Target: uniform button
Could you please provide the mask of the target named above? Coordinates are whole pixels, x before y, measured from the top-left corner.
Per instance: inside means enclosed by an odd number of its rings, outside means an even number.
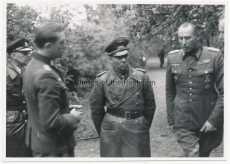
[[[118,132],[118,129],[117,130]]]
[[[192,94],[193,93],[190,93],[190,97]]]
[[[208,73],[208,71],[205,71],[205,73]]]
[[[192,81],[189,83],[192,84]]]
[[[137,119],[135,122],[137,123]]]
[[[192,100],[193,99],[190,99],[190,103]]]
[[[192,88],[189,89],[192,90]]]
[[[27,122],[27,120],[24,121]]]
[[[136,94],[138,95],[140,93],[137,92]]]
[[[173,71],[176,73],[178,71]]]
[[[191,72],[193,70],[190,69],[189,71]]]
[[[140,104],[138,103],[137,101],[136,105]]]
[[[26,101],[23,101],[23,105],[25,102]]]
[[[188,76],[191,78],[193,76]]]
[[[119,123],[122,124],[122,122]]]

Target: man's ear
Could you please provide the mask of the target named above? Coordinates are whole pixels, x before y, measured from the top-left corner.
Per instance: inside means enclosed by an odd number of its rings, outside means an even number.
[[[51,43],[47,42],[46,44],[45,42],[44,48],[49,49],[52,47]]]
[[[10,56],[11,58],[15,59],[16,55],[15,53],[11,53]]]

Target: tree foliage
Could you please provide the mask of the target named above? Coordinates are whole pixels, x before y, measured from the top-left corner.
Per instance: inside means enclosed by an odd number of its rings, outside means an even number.
[[[145,45],[146,48],[157,42],[162,41],[165,45],[163,46],[171,47],[171,49],[175,49],[179,48],[177,36],[177,30],[180,25],[185,22],[193,22],[198,28],[201,42],[205,45],[210,46],[217,46],[210,41],[214,36],[218,34],[218,19],[220,15],[224,12],[225,6],[223,5],[168,5],[150,4],[152,5],[144,4],[137,4],[135,5],[105,5],[109,8],[113,8],[113,12],[116,17],[125,17],[127,21],[127,25],[130,29],[130,37],[135,40],[148,41]]]
[[[98,5],[96,10],[90,5],[84,5],[86,15],[86,19],[79,21],[81,25],[77,24],[74,20],[77,16],[76,13],[83,14],[80,9],[69,4],[48,5],[44,8],[34,8],[28,5],[19,7],[15,4],[7,4],[7,43],[22,37],[26,38],[30,41],[30,45],[36,50],[36,46],[33,42],[37,27],[44,22],[52,22],[62,24],[65,30],[67,41],[67,47],[63,58],[56,61],[57,66],[61,69],[68,87],[72,91],[77,91],[78,96],[86,97],[88,92],[92,86],[88,85],[74,85],[74,79],[85,80],[94,80],[97,74],[102,71],[107,70],[111,67],[108,58],[104,52],[104,48],[110,41],[116,37],[123,36],[130,38],[130,59],[132,67],[139,67],[139,56],[144,53],[147,56],[154,54],[153,49],[163,47],[169,50],[179,48],[177,37],[177,27],[186,21],[194,22],[198,27],[201,40],[204,45],[213,46],[218,46],[213,40],[218,31],[218,18],[224,10],[224,5],[171,5],[149,4],[132,4],[122,5],[114,4]],[[149,47],[155,47],[152,49]]]

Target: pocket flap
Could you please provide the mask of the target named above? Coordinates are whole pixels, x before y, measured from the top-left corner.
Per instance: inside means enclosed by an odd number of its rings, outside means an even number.
[[[213,73],[213,69],[207,69],[199,71],[199,75],[208,74]]]
[[[180,70],[172,69],[172,73],[175,74],[181,74],[183,72]]]

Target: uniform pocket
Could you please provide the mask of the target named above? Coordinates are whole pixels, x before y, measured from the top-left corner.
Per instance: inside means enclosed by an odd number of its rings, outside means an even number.
[[[179,82],[181,80],[181,76],[182,72],[183,71],[179,70],[173,68],[172,70],[171,68],[171,71],[173,75],[175,83]]]
[[[213,83],[214,79],[213,81],[213,69],[205,69],[200,71],[199,72],[199,77],[200,81],[199,81],[201,85],[203,85],[205,89],[209,89]]]
[[[115,130],[116,129],[115,122],[113,121],[103,121],[102,126],[103,129],[106,130]]]

